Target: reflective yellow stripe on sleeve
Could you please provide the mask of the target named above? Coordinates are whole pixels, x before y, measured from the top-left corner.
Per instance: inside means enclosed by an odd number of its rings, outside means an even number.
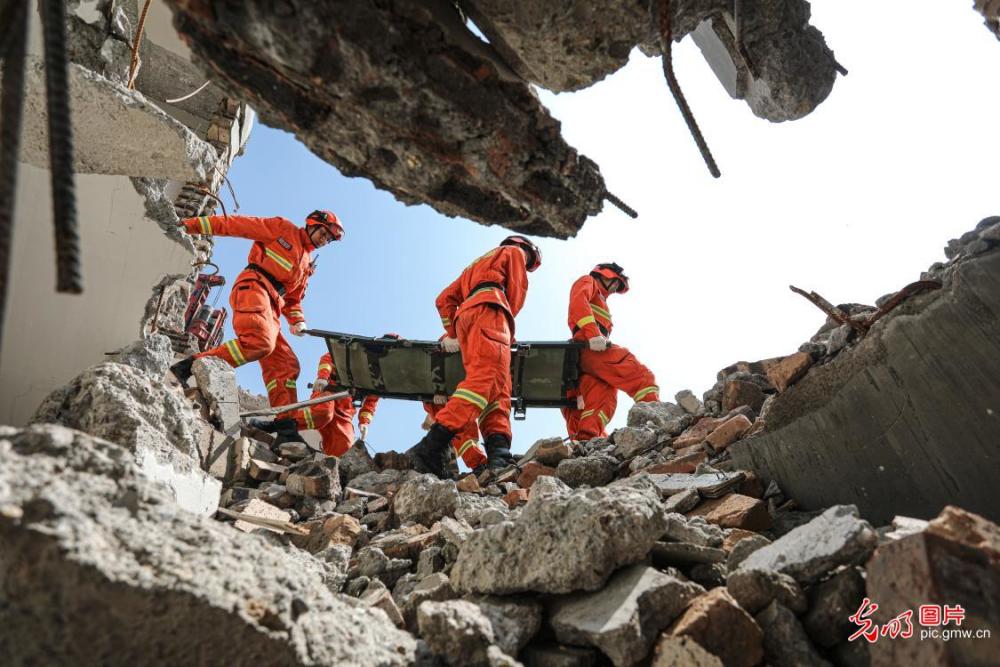
[[[576,326],[582,328],[588,324],[596,323],[596,319],[593,315],[589,315],[584,317],[577,321]]]
[[[597,305],[591,303],[590,306],[593,312],[598,315],[610,321],[611,320],[611,316],[610,312]]]
[[[266,388],[267,392],[269,392],[276,388],[277,384],[277,379],[274,379],[266,383]]]
[[[198,218],[202,235],[212,235],[213,232],[210,219],[206,216],[201,216]]]
[[[653,386],[645,387],[636,393],[633,397],[633,401],[638,401],[648,395],[652,393],[658,393],[659,389],[658,386]]]

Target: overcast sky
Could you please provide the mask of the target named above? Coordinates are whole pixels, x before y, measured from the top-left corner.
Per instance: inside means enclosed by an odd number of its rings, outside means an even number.
[[[591,88],[574,94],[539,93],[544,103],[563,124],[563,136],[582,153],[597,161],[610,189],[641,213],[636,222],[609,206],[570,241],[541,240],[545,263],[531,278],[528,301],[517,322],[521,340],[566,339],[566,300],[571,283],[599,261],[618,261],[631,278],[631,292],[609,299],[616,327],[612,340],[630,348],[655,372],[666,401],[684,387],[699,395],[713,384],[717,370],[733,362],[790,354],[824,322],[822,312],[787,289],[790,283],[820,293],[833,302],[869,302],[912,281],[933,262],[943,260],[943,245],[997,211],[997,182],[1000,45],[968,2],[944,3],[916,0],[905,4],[856,0],[813,2],[813,21],[850,74],[838,79],[829,98],[803,120],[775,125],[755,117],[743,102],[730,99],[689,38],[675,48],[675,71],[723,174],[716,181],[708,173],[665,84],[659,62],[636,51],[627,67]],[[346,240],[319,252],[319,269],[304,305],[310,326],[370,335],[393,331],[412,338],[436,338],[440,333],[433,298],[470,261],[509,232],[441,216],[427,206],[405,207],[363,179],[347,179],[312,155],[289,134],[259,127],[229,174],[245,215],[283,215],[298,223],[312,208],[332,208],[347,224]],[[404,449],[417,441],[422,413],[418,404],[384,401],[369,437],[377,450]],[[532,410],[526,422],[515,424],[515,451],[523,451],[539,437],[566,434],[557,411]],[[245,262],[248,242],[220,239],[215,255],[231,281]],[[294,341],[303,368],[299,386],[313,379],[322,347],[318,340]],[[257,364],[239,370],[242,386],[264,393]],[[623,425],[631,400],[622,393],[613,426]]]

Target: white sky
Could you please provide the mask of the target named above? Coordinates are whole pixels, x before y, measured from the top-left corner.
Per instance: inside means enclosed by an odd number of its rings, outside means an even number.
[[[1000,45],[968,2],[944,3],[916,0],[907,3],[831,0],[813,3],[813,20],[850,74],[837,80],[830,96],[812,114],[798,121],[773,124],[753,116],[744,102],[730,99],[690,38],[675,47],[674,65],[682,87],[722,171],[722,179],[711,179],[665,84],[659,61],[635,52],[628,66],[599,84],[575,94],[542,94],[543,101],[561,121],[568,142],[598,162],[610,189],[641,213],[634,223],[609,205],[572,241],[573,253],[548,253],[544,271],[581,274],[597,259],[619,261],[631,277],[631,292],[610,299],[616,327],[612,339],[633,349],[657,374],[666,401],[686,386],[699,395],[713,384],[716,370],[730,363],[792,353],[823,323],[824,314],[787,288],[789,284],[817,291],[833,302],[869,302],[914,280],[934,261],[943,260],[944,242],[972,228],[983,217],[997,213],[997,182]],[[622,394],[615,425],[622,424],[631,401]],[[529,298],[524,319],[534,319],[530,311],[547,306]]]

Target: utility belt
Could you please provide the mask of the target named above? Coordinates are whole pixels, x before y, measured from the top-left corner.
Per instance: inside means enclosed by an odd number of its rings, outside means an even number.
[[[610,334],[609,330],[602,324],[595,320],[595,323],[598,327],[601,333],[604,337],[608,337]],[[574,325],[572,331],[574,335],[580,331],[581,327]]]
[[[280,297],[284,297],[286,290],[285,286],[270,273],[265,269],[259,265],[254,263],[249,263],[245,268],[245,270],[251,270],[256,272],[268,281]]]
[[[496,282],[484,281],[486,282],[481,282],[474,286],[465,299],[466,301],[470,299],[478,293],[484,291],[491,289],[497,289],[505,294],[504,286]]]

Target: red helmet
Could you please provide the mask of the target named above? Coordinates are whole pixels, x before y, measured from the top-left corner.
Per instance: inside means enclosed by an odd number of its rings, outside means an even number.
[[[622,267],[615,262],[598,264],[589,274],[596,278],[605,278],[611,280],[618,280],[620,284],[620,289],[616,292],[625,294],[629,289],[629,279],[624,273]]]
[[[386,333],[381,336],[382,339],[387,339],[398,340],[402,339],[400,335],[396,333]]]
[[[540,249],[531,241],[525,237],[520,235],[511,235],[504,239],[500,244],[502,246],[514,246],[522,248],[525,252],[527,256],[527,271],[531,272],[540,267],[542,258]]]
[[[306,219],[307,230],[309,226],[320,225],[324,226],[331,235],[334,240],[340,240],[344,234],[344,229],[337,216],[332,211],[316,210],[309,214]]]

